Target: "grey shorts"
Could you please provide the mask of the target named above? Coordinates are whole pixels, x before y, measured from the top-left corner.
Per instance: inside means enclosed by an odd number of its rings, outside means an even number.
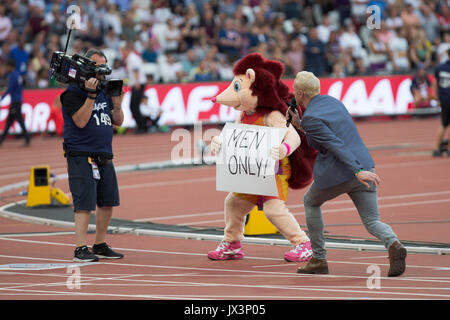
[[[94,211],[97,206],[101,207],[120,206],[120,201],[117,179],[114,166],[112,162],[104,166],[99,167],[100,179],[94,179],[92,167],[88,160],[88,156],[67,156],[68,172],[68,177],[69,185],[73,200],[74,211]]]

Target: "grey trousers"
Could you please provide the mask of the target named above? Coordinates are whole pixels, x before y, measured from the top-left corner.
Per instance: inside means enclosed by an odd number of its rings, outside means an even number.
[[[384,246],[388,249],[398,239],[390,226],[380,221],[379,216],[377,196],[377,187],[375,183],[370,182],[370,189],[363,185],[356,177],[347,182],[325,189],[318,189],[314,181],[304,196],[304,202],[306,221],[314,257],[318,259],[326,259],[326,255],[324,231],[324,224],[321,209],[322,204],[342,194],[347,193],[355,205],[363,224],[368,232],[383,242]]]

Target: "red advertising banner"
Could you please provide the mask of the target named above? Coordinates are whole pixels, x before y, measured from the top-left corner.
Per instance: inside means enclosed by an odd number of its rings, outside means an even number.
[[[145,93],[148,99],[141,107],[144,114],[150,110],[162,110],[160,125],[187,125],[199,122],[216,122],[220,123],[234,120],[238,113],[232,108],[212,102],[211,98],[217,95],[228,86],[229,82],[200,83],[152,85],[147,87]],[[341,78],[321,78],[321,93],[330,95],[342,101],[352,115],[392,115],[406,113],[411,106],[413,99],[410,89],[412,76],[408,75],[392,76],[355,77]],[[55,123],[51,118],[55,110],[54,105],[63,89],[38,89],[34,90],[24,90],[22,112],[24,116],[26,127],[32,132],[54,131]],[[123,127],[134,127],[135,123],[129,109],[131,91],[126,87],[122,105],[125,117]],[[10,100],[8,95],[0,104],[0,131],[4,128],[8,112]],[[19,125],[15,123],[9,133],[21,132]],[[285,80],[288,86],[292,89],[293,79]]]

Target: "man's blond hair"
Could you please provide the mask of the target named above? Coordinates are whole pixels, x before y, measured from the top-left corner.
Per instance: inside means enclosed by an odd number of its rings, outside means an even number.
[[[308,97],[311,98],[319,94],[320,94],[320,81],[313,73],[306,71],[302,71],[297,73],[294,83],[296,90],[303,90],[304,94]]]

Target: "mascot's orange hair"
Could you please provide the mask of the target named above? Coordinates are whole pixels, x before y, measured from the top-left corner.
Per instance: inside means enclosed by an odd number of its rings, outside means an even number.
[[[245,74],[248,68],[255,70],[255,80],[250,87],[252,91],[252,95],[258,97],[258,104],[257,108],[258,112],[269,113],[274,110],[278,110],[284,115],[286,114],[289,102],[293,99],[293,94],[289,92],[289,88],[281,81],[281,77],[284,71],[284,65],[278,61],[265,59],[258,53],[252,53],[237,62],[233,70],[234,75]],[[306,137],[299,129],[297,131],[301,139],[301,145],[289,157],[291,165],[292,174],[289,180],[289,186],[293,189],[297,189],[304,188],[312,182],[313,178],[313,167],[317,152],[308,145]],[[305,108],[296,107],[301,118]]]

